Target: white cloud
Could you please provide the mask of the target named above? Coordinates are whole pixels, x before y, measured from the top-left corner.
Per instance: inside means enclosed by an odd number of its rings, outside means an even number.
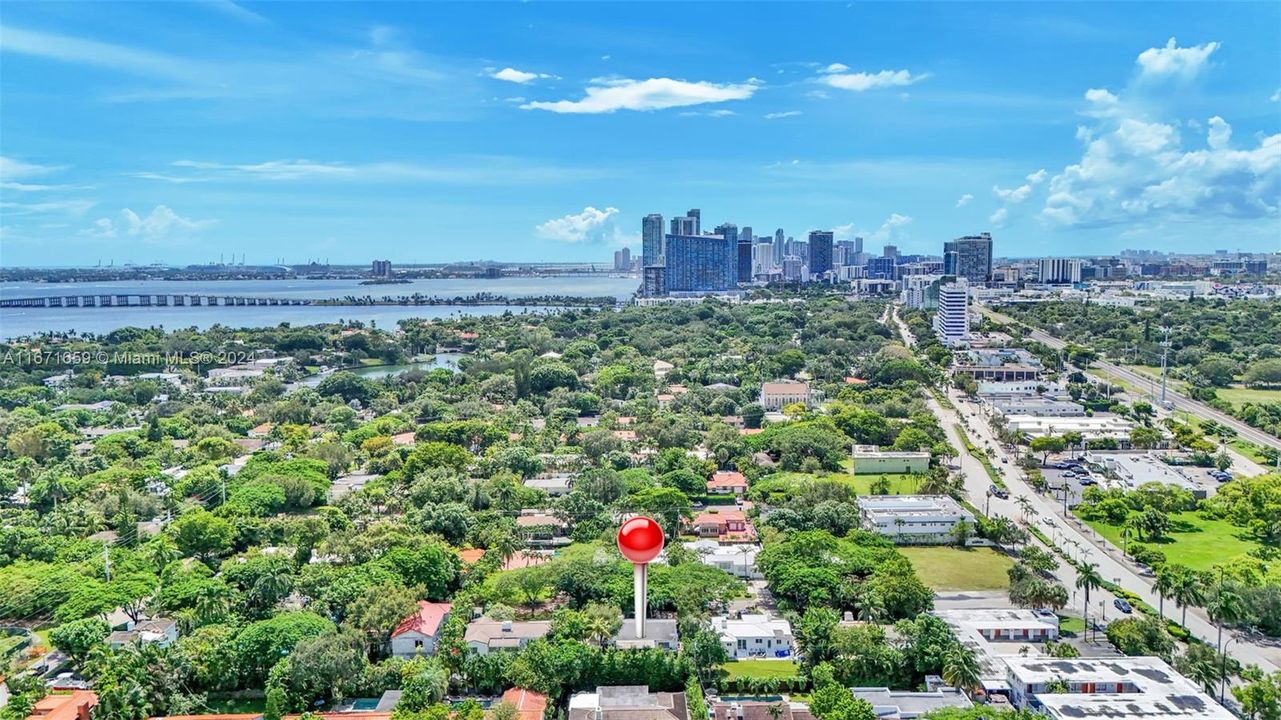
[[[798,110],[793,110],[791,111],[777,112],[764,114],[764,118],[768,120],[780,119],[785,118],[799,116],[803,114],[803,112]]]
[[[1008,212],[1007,208],[999,208],[990,215],[989,222],[993,227],[1002,227],[1004,224],[1008,216]]]
[[[537,79],[545,79],[555,77],[549,74],[523,71],[508,67],[490,73],[491,78],[521,84],[527,83]]]
[[[522,105],[521,109],[536,109],[559,113],[590,114],[611,113],[621,110],[647,111],[748,99],[759,89],[757,83],[721,84],[702,81],[692,82],[667,78],[652,78],[644,80],[624,79],[598,79],[586,88],[586,97],[579,100],[563,100],[551,102],[532,102]]]
[[[92,225],[81,232],[85,236],[99,238],[134,237],[146,242],[158,242],[181,239],[213,224],[211,220],[195,220],[181,216],[165,205],[157,205],[147,214],[143,216],[128,208],[121,209],[118,219],[114,220],[108,217],[98,218]]]
[[[0,209],[5,210],[5,215],[29,215],[62,214],[82,215],[97,204],[96,201],[84,199],[70,199],[27,203],[13,202],[0,202]]]
[[[1117,96],[1106,89],[1094,88],[1086,90],[1085,99],[1090,102],[1102,105],[1114,105],[1118,100]]]
[[[835,73],[827,74],[820,78],[820,82],[836,88],[859,92],[875,89],[906,86],[914,84],[929,77],[928,73],[915,75],[907,70],[883,70],[876,73]]]
[[[549,220],[536,226],[535,230],[538,237],[549,240],[575,244],[600,244],[614,241],[619,235],[615,222],[620,211],[612,206],[601,210],[588,206],[581,212]]]
[[[1033,188],[1029,183],[1009,190],[994,185],[992,191],[994,196],[1001,201],[1013,204],[1017,204],[1026,200],[1031,195]]]
[[[1026,180],[1032,185],[1039,184],[1049,175],[1045,169],[1041,169],[1026,176]]]
[[[840,63],[832,63],[821,70],[822,73],[827,74],[843,73],[851,69],[847,65]]]
[[[1207,145],[1212,150],[1226,150],[1232,134],[1231,126],[1219,116],[1215,116],[1209,119],[1209,128],[1207,136]]]
[[[1210,42],[1200,45],[1181,48],[1177,46],[1176,39],[1171,37],[1164,48],[1150,48],[1142,52],[1137,59],[1140,69],[1140,77],[1152,79],[1168,78],[1189,79],[1196,76],[1208,62],[1211,55],[1221,46],[1216,42]]]
[[[1281,102],[1281,88],[1276,91],[1269,98],[1271,102]]]
[[[5,156],[0,156],[0,179],[6,182],[54,173],[65,168],[59,166],[41,165],[22,161]]]
[[[965,206],[969,204],[973,199],[973,195],[968,193],[962,195],[957,201],[954,208],[960,208]]]
[[[695,117],[726,117],[736,115],[734,111],[726,109],[717,109],[706,111],[683,111],[679,113],[680,116]]]
[[[399,162],[345,163],[304,159],[285,159],[251,163],[231,163],[185,159],[174,161],[167,170],[132,173],[134,177],[178,184],[202,182],[241,182],[247,180],[270,182],[365,183],[402,182],[433,183],[460,183],[480,185],[505,185],[600,178],[608,173],[599,169],[564,166],[505,156],[459,157],[436,165]]]
[[[855,223],[850,223],[833,227],[834,240],[847,240],[857,237],[864,237],[865,247],[870,248],[879,243],[888,243],[896,240],[902,236],[902,228],[914,222],[912,217],[896,213],[891,213],[876,230],[855,229]]]

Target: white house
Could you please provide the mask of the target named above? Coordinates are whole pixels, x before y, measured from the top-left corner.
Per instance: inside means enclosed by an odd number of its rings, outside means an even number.
[[[792,654],[794,646],[794,637],[788,620],[763,614],[743,614],[737,619],[726,616],[717,616],[712,618],[713,630],[719,634],[722,644],[731,659],[743,659],[757,657],[786,657]]]
[[[758,403],[767,411],[778,411],[789,405],[799,403],[808,407],[813,402],[814,398],[808,383],[796,381],[778,381],[763,383]]]
[[[723,545],[714,540],[706,539],[685,543],[685,547],[695,552],[702,563],[722,570],[739,578],[761,580],[763,576],[757,567],[756,559],[761,547],[756,544],[744,543],[733,545]]]
[[[162,647],[167,647],[178,640],[178,630],[176,621],[168,618],[156,618],[129,625],[126,629],[112,632],[107,638],[107,642],[113,650],[135,643],[142,644],[152,644]]]
[[[419,601],[417,611],[403,619],[391,635],[392,656],[403,658],[410,658],[420,655],[433,655],[439,638],[440,631],[452,608],[452,604],[423,601]]]

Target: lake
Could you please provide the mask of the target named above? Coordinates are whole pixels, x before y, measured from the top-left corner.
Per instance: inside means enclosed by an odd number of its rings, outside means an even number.
[[[321,299],[349,296],[422,295],[447,299],[487,293],[515,298],[555,295],[587,297],[611,296],[621,300],[629,299],[639,283],[635,278],[602,276],[560,276],[489,279],[429,279],[394,285],[361,285],[359,280],[320,280],[138,281],[63,283],[8,282],[0,286],[0,297],[9,298],[84,295],[149,294],[186,294]],[[105,333],[122,327],[205,328],[218,324],[236,328],[275,326],[285,321],[296,326],[354,320],[387,328],[407,318],[434,319],[514,313],[546,312],[547,308],[524,306],[425,305],[421,306],[270,306],[209,307],[203,306],[132,308],[0,308],[0,337],[7,339],[51,330]]]

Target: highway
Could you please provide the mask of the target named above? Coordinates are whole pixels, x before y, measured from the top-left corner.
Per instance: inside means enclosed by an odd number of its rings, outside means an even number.
[[[1006,452],[976,406],[955,389],[947,389],[947,394],[956,410],[945,408],[932,397],[927,397],[927,404],[938,419],[950,441],[957,449],[966,492],[972,504],[994,517],[1002,516],[1035,525],[1076,561],[1096,564],[1100,576],[1136,594],[1155,609],[1162,605],[1149,580],[1139,574],[1139,569],[1116,548],[1069,513],[1064,515],[1062,504],[1054,497],[1039,494],[1027,484],[1017,466],[1018,454]],[[1224,640],[1231,638],[1229,654],[1245,664],[1257,664],[1268,673],[1281,669],[1281,648],[1264,644],[1239,632],[1225,631]],[[990,447],[995,451],[994,466],[1009,490],[1010,499],[986,497],[990,482],[984,465],[964,451],[964,444],[955,429],[957,425],[963,427],[973,443],[980,448]],[[1185,625],[1190,632],[1214,647],[1218,630],[1200,608],[1189,608]],[[1081,612],[1083,597],[1075,588],[1076,570],[1069,563],[1061,563],[1054,573],[1073,597],[1068,609]],[[1090,618],[1101,620],[1120,614],[1112,606],[1113,595],[1101,589],[1091,592]],[[895,309],[890,316],[904,342],[911,347],[915,341]],[[1168,600],[1164,603],[1166,616],[1180,620],[1183,612]],[[1028,499],[1033,509],[1026,518],[1016,501],[1021,495]]]
[[[1203,403],[1190,398],[1167,387],[1166,396],[1173,409],[1184,410],[1199,416],[1211,419],[1234,430],[1240,438],[1261,446],[1271,447],[1281,450],[1281,439],[1252,427],[1237,419]],[[1119,365],[1098,359],[1092,366],[1118,379],[1140,388],[1148,386],[1151,382],[1150,378]],[[1030,334],[1033,339],[1055,349],[1060,349],[1066,346],[1067,342],[1040,330],[1033,329]],[[998,313],[978,303],[978,310],[993,319],[1003,323],[1018,322],[1012,318]]]

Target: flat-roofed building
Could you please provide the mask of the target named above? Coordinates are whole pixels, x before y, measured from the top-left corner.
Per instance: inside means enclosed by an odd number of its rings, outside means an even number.
[[[1128,447],[1130,434],[1134,427],[1134,423],[1125,418],[1115,415],[1101,414],[1085,417],[1043,417],[1013,414],[1005,416],[1006,426],[1010,431],[1023,434],[1030,438],[1055,435],[1060,436],[1070,432],[1079,433],[1085,440],[1104,439],[1116,440],[1120,447]]]
[[[858,501],[862,524],[865,529],[883,535],[900,544],[944,544],[956,541],[958,525],[964,523],[973,524],[974,516],[950,497],[938,495],[886,495],[882,496],[859,496]]]
[[[1024,415],[1038,417],[1084,417],[1086,413],[1084,407],[1074,402],[1049,398],[1040,396],[1013,396],[985,398],[985,403],[992,413],[1004,417],[1011,415]]]
[[[695,552],[702,563],[722,570],[742,579],[763,579],[763,575],[756,566],[756,559],[760,549],[759,545],[748,543],[742,543],[731,545],[723,545],[714,540],[705,539],[684,543],[685,547]]]
[[[1186,476],[1179,468],[1166,464],[1153,454],[1148,452],[1111,452],[1091,451],[1085,456],[1088,462],[1101,465],[1116,479],[1108,478],[1103,482],[1106,487],[1118,487],[1124,490],[1133,490],[1147,483],[1157,483],[1175,486],[1188,491],[1197,499],[1204,499],[1208,494],[1205,488],[1199,485]]]
[[[907,691],[893,690],[883,687],[855,687],[850,690],[855,698],[869,702],[879,720],[914,720],[929,712],[946,708],[968,708],[973,705],[965,694],[954,688],[940,688],[930,691]]]
[[[576,693],[569,699],[567,716],[569,720],[689,720],[686,696],[681,692],[650,692],[648,686],[600,686],[593,692]]]
[[[1156,657],[1073,658],[1023,657],[1006,658],[1009,674],[1010,698],[1016,706],[1040,712],[1055,720],[1078,720],[1094,718],[1113,720],[1232,720],[1235,716],[1203,691],[1199,686]]]
[[[711,618],[712,629],[719,634],[723,646],[731,659],[742,659],[754,657],[786,657],[792,654],[795,641],[790,623],[784,618],[762,614],[743,614],[737,618],[723,615]]]
[[[930,453],[922,451],[883,451],[876,445],[860,445],[854,447],[852,454],[852,473],[856,475],[871,474],[903,474],[924,473],[929,469]]]

